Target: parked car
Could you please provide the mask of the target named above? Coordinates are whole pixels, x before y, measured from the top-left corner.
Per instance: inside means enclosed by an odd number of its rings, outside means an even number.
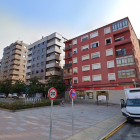
[[[8,95],[9,98],[12,98],[12,94],[10,92]]]
[[[6,95],[4,93],[0,93],[0,98],[6,98]]]
[[[13,93],[12,96],[12,98],[18,98],[18,94],[17,93]]]

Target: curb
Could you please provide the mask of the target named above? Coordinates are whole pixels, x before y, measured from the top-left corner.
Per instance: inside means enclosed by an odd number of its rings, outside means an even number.
[[[119,125],[107,134],[103,137],[99,140],[106,140],[111,136],[125,125],[127,121],[125,121]]]

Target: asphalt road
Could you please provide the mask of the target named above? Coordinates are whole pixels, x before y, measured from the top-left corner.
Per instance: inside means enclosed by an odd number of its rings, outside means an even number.
[[[139,122],[135,123],[137,122],[130,124],[131,123],[126,123],[126,125],[125,125],[113,135],[107,139],[110,140],[140,140],[140,122],[138,123]]]

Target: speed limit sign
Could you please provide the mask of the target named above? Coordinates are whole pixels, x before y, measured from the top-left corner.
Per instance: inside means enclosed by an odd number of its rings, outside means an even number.
[[[53,87],[49,89],[48,94],[50,100],[54,100],[57,96],[57,90]]]

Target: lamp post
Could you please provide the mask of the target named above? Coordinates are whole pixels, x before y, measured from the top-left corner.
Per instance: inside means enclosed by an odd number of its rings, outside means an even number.
[[[132,80],[134,83],[136,89],[136,84],[135,79],[132,79]]]

